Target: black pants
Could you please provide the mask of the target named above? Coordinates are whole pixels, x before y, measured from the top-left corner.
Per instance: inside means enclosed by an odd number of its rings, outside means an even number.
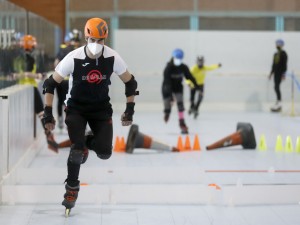
[[[59,117],[63,116],[62,115],[64,104],[64,102],[66,98],[66,96],[68,92],[69,81],[68,80],[64,80],[56,87],[58,99],[57,106],[57,112]]]
[[[177,105],[178,110],[179,112],[183,112],[185,109],[184,110],[183,95],[183,90],[174,92],[169,84],[163,83],[162,88],[162,94],[164,106],[164,112],[168,114],[171,112],[172,102],[174,101],[174,97],[175,98]]]
[[[276,95],[277,101],[281,101],[281,95],[280,86],[282,79],[282,72],[278,73],[275,73],[274,76],[274,88]]]
[[[190,98],[191,108],[193,108],[198,111],[198,109],[203,99],[204,93],[204,85],[199,85],[199,88],[195,88],[191,89],[190,94]],[[195,98],[197,94],[198,99],[195,102]]]
[[[67,108],[66,111],[66,117],[65,122],[67,126],[68,130],[69,137],[72,144],[72,148],[78,150],[84,150],[85,146],[85,130],[88,123],[94,135],[94,150],[99,158],[103,159],[107,159],[111,156],[112,152],[113,127],[112,122],[112,108],[93,112],[82,112],[78,110]],[[80,165],[74,164],[68,160],[68,174],[67,183],[72,186],[78,182],[79,173],[80,169]]]

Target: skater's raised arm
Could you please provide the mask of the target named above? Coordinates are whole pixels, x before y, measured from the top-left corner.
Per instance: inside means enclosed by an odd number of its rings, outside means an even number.
[[[47,79],[45,81],[43,85],[43,92],[45,95],[45,105],[43,118],[42,120],[44,127],[50,131],[52,131],[55,127],[55,120],[53,116],[52,109],[53,102],[54,96],[54,91],[58,84],[61,83],[64,78],[56,72],[52,75]]]
[[[135,77],[126,70],[127,71],[119,76],[122,81],[124,82],[125,86],[125,93],[127,101],[126,104],[126,108],[124,112],[121,117],[122,125],[124,126],[128,126],[132,124],[134,111],[135,102],[134,104],[135,95],[137,95],[139,94],[137,90],[137,82],[135,79]]]

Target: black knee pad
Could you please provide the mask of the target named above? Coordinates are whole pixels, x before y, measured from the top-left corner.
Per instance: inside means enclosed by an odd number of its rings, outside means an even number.
[[[69,154],[68,161],[69,162],[75,165],[81,165],[83,163],[84,155],[84,150],[82,149],[77,149],[72,147],[74,146],[72,146]]]
[[[101,159],[106,160],[110,158],[112,154],[97,154],[97,156]]]

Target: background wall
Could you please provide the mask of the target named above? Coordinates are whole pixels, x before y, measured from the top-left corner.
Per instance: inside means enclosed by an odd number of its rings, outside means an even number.
[[[273,88],[273,80],[269,81],[267,77],[270,73],[273,56],[276,50],[275,45],[275,41],[278,37],[284,39],[286,43],[285,48],[289,56],[288,67],[289,73],[294,71],[299,80],[300,64],[298,63],[300,48],[298,43],[300,39],[300,34],[295,32],[241,32],[209,31],[165,31],[149,30],[145,31],[133,30],[118,30],[116,33],[116,49],[127,63],[130,71],[134,74],[139,82],[139,87],[141,94],[136,98],[139,106],[145,110],[152,109],[157,109],[162,110],[162,99],[161,95],[162,73],[167,62],[171,57],[171,53],[173,49],[179,47],[183,49],[185,53],[184,62],[191,66],[195,63],[195,59],[197,55],[204,55],[206,60],[206,64],[223,63],[220,69],[207,73],[203,110],[268,110],[269,105],[275,101],[275,94]],[[116,77],[112,77],[113,84],[111,88],[111,93],[112,97],[115,102],[123,102],[124,88],[121,83]],[[291,101],[291,88],[292,82],[289,75],[282,84],[282,93],[284,102],[289,105]],[[295,101],[299,105],[300,95],[299,90],[295,89]],[[187,86],[185,88],[185,99],[188,103],[189,94],[189,90]]]
[[[196,55],[204,55],[207,64],[218,63],[222,63],[223,67],[216,73],[223,74],[230,74],[247,75],[252,74],[268,75],[270,71],[273,57],[273,55],[276,51],[275,44],[276,39],[281,38],[285,41],[285,48],[289,56],[288,66],[290,71],[300,72],[300,65],[298,61],[300,49],[300,33],[296,32],[254,32],[199,31],[169,31],[147,30],[142,31],[136,30],[118,30],[116,33],[116,44],[115,48],[126,61],[130,69],[134,72],[140,74],[161,74],[167,61],[171,58],[172,51],[176,48],[182,48],[185,53],[184,62],[191,66],[195,63]]]

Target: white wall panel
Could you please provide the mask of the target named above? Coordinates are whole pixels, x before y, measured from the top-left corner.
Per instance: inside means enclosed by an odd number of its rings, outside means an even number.
[[[258,32],[212,31],[182,31],[142,30],[116,30],[115,48],[126,61],[131,71],[138,74],[161,74],[166,62],[170,59],[173,49],[178,48],[182,48],[185,53],[184,61],[189,65],[195,64],[196,55],[204,55],[208,64],[221,62],[223,66],[219,73],[244,75],[255,74],[268,74],[270,71],[273,54],[276,51],[275,44],[276,39],[281,38],[286,42],[285,47],[289,56],[289,70],[300,71],[300,65],[298,62],[300,47],[299,43],[300,37],[300,32]]]
[[[8,128],[2,129],[4,139],[3,143],[7,142],[7,146],[3,150],[3,158],[7,158],[8,163],[7,168],[8,172],[13,168],[31,144],[34,139],[33,134],[34,125],[33,121],[34,117],[34,99],[33,90],[32,86],[20,85],[17,85],[1,90],[0,95],[6,99],[2,99],[2,105],[7,106],[2,108],[7,110],[2,113],[3,122],[7,124]],[[3,171],[4,173],[7,171]]]
[[[130,71],[135,75],[139,85],[140,95],[136,97],[137,107],[143,105],[143,108],[158,108],[162,111],[163,104],[161,95],[162,73],[167,62],[171,57],[172,50],[179,47],[183,49],[185,53],[184,62],[191,66],[195,63],[195,59],[197,55],[204,55],[206,60],[206,64],[222,63],[222,68],[207,73],[204,102],[206,107],[215,110],[231,109],[254,110],[261,110],[264,104],[275,102],[274,82],[267,79],[270,72],[274,52],[276,51],[275,44],[275,39],[282,38],[286,42],[285,48],[289,56],[288,65],[288,72],[294,71],[299,81],[300,79],[300,64],[297,62],[300,56],[300,33],[294,32],[254,32],[190,31],[169,31],[147,30],[116,30],[116,37],[115,48],[126,62]],[[111,95],[113,103],[117,102],[121,104],[119,109],[124,111],[122,103],[125,101],[124,92],[124,85],[119,80],[116,75],[112,77]],[[281,86],[283,102],[289,104],[291,100],[291,80],[288,76]],[[300,103],[300,90],[295,89],[295,101]],[[189,98],[189,89],[186,85],[184,95],[186,103]],[[221,108],[219,104],[223,104]]]

